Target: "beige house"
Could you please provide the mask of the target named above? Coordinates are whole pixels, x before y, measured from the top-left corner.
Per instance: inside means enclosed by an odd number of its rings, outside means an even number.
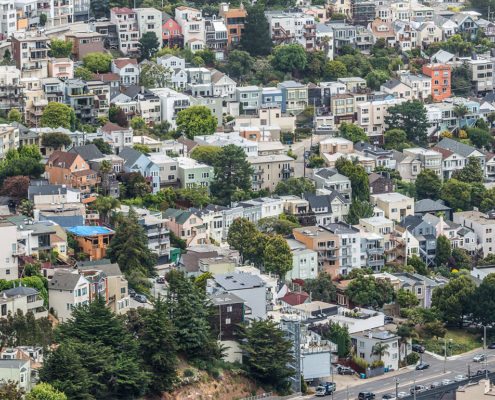
[[[403,150],[403,154],[419,160],[421,163],[421,169],[428,169],[432,170],[442,179],[442,154],[434,150],[421,148],[408,148]]]
[[[404,182],[414,182],[422,169],[421,161],[417,157],[409,156],[394,150],[394,157],[396,160],[396,169],[400,174]]]
[[[373,217],[360,219],[359,222],[359,229],[368,232],[377,234],[384,238],[384,250],[387,251],[391,250],[394,246],[394,242],[392,239],[392,235],[394,231],[394,227],[395,225],[393,221],[387,218],[378,216]]]
[[[381,85],[380,90],[381,91],[391,95],[395,98],[405,99],[408,100],[412,100],[412,91],[410,86],[394,78],[391,78]]]
[[[476,234],[478,238],[479,247],[482,251],[482,256],[485,257],[491,253],[495,253],[495,219],[491,219],[488,215],[479,211],[465,211],[463,212],[458,212],[454,213],[453,219],[455,223],[462,225],[473,230]]]
[[[401,221],[403,217],[410,215],[414,215],[414,199],[406,196],[399,193],[386,193],[382,194],[370,195],[370,201],[372,204],[377,206],[384,211],[386,217],[392,220],[397,221]]]
[[[20,286],[0,292],[0,317],[5,319],[10,312],[13,316],[20,309],[25,316],[29,312],[33,313],[35,319],[43,318],[48,316],[48,312],[44,306],[44,301],[37,290],[31,287]]]
[[[279,127],[281,131],[294,132],[296,125],[296,116],[291,114],[283,114],[280,107],[272,107],[268,108],[259,108],[257,114],[251,115],[250,114],[236,116],[234,130],[241,130],[241,128],[256,127],[261,128],[266,127],[267,131],[271,127]]]
[[[406,101],[405,99],[391,99],[389,100],[379,100],[361,103],[356,106],[357,112],[357,125],[361,127],[367,134],[383,134],[386,128],[385,118],[388,114],[388,108]]]
[[[419,26],[416,31],[418,36],[417,39],[419,44],[423,47],[437,42],[442,42],[443,30],[432,21],[426,21]]]
[[[324,140],[320,142],[320,157],[325,153],[336,153],[349,154],[354,152],[353,142],[344,138],[336,137],[332,137],[334,138],[329,138]]]
[[[335,167],[337,161],[341,158],[343,158],[356,163],[364,168],[366,172],[371,173],[375,168],[376,164],[376,160],[371,157],[365,156],[356,152],[347,154],[337,153],[324,153],[323,156],[326,165],[331,168]]]
[[[62,323],[70,319],[73,307],[89,303],[90,294],[89,281],[76,271],[60,269],[55,272],[48,284],[49,300],[49,305],[54,311],[56,316]]]
[[[473,60],[469,59],[468,62],[471,70],[473,87],[476,93],[481,93],[493,90],[494,86],[493,81],[493,61],[489,59],[481,58]]]
[[[273,193],[278,183],[286,180],[294,176],[294,168],[295,160],[287,155],[282,155],[272,155],[249,157],[247,159],[254,169],[252,180],[252,187],[253,191],[258,191],[262,189],[266,189]]]

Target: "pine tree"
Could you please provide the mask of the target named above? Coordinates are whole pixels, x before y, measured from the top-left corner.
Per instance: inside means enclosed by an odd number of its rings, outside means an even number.
[[[177,376],[176,366],[178,361],[176,352],[177,346],[167,305],[160,296],[153,300],[153,309],[146,313],[143,318],[143,325],[139,333],[139,348],[144,364],[151,374],[151,380],[149,392],[159,395],[161,392],[170,390]]]
[[[270,54],[273,43],[270,36],[268,22],[264,13],[264,8],[262,4],[258,4],[248,9],[247,15],[244,27],[244,32],[241,39],[242,48],[248,52],[252,56],[266,56]]]

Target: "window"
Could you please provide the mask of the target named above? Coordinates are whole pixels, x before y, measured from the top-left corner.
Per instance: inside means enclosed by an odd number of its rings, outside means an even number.
[[[121,289],[121,294],[125,294],[126,293],[126,289],[127,288],[123,287]]]
[[[83,287],[82,290],[82,295],[86,295],[87,293],[87,287]]]
[[[417,294],[420,295],[422,294],[422,289],[423,288],[419,287],[417,289]]]
[[[194,179],[195,176],[193,172],[192,174],[188,174],[188,179]]]
[[[227,312],[232,312],[232,306],[227,306]]]
[[[231,323],[231,319],[230,318],[226,318],[225,320],[225,324],[228,325],[232,324]]]

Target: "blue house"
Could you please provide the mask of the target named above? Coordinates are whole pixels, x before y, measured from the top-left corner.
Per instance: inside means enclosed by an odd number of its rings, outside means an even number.
[[[262,93],[261,104],[262,107],[269,107],[278,106],[283,108],[283,99],[282,90],[279,88],[271,87],[267,87],[262,89]]]
[[[409,215],[403,218],[399,225],[404,228],[414,236],[419,242],[420,258],[429,266],[435,265],[436,248],[437,242],[436,227],[423,220],[421,217]]]
[[[475,39],[476,37],[479,26],[477,22],[470,16],[462,13],[454,14],[450,19],[455,22],[458,26],[458,33],[468,33],[471,39]]]
[[[124,167],[124,172],[140,172],[149,184],[153,194],[156,194],[160,189],[160,184],[159,167],[154,163],[144,154],[130,147],[125,147],[118,155],[125,160]]]

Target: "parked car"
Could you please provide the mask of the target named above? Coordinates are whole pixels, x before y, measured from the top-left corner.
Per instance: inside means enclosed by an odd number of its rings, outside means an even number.
[[[464,375],[460,374],[461,375],[456,375],[454,379],[456,383],[457,382],[461,382],[468,379],[468,377]]]
[[[488,345],[488,349],[495,349],[495,343],[492,343]]]
[[[442,381],[442,385],[444,386],[449,385],[453,383],[454,383],[454,381],[449,379],[445,379],[443,380]]]
[[[473,362],[482,362],[486,360],[486,358],[484,354],[476,354],[473,358]]]
[[[397,400],[397,397],[393,394],[385,394],[382,396],[382,400]]]
[[[128,291],[130,296],[134,298],[136,295],[136,293],[134,289],[129,289]]]
[[[429,389],[426,386],[422,385],[416,385],[416,386],[411,388],[410,390],[410,394],[414,394],[414,392],[419,393],[427,391]]]
[[[141,294],[137,294],[136,296],[135,294],[135,300],[141,303],[147,303],[147,300],[145,296]]]
[[[416,366],[416,370],[423,370],[428,369],[430,365],[427,363],[420,363]]]
[[[425,352],[425,348],[422,346],[418,344],[413,344],[412,346],[412,350],[415,352],[419,353],[423,353]]]
[[[393,323],[394,321],[393,317],[389,316],[385,316],[384,319],[385,324]]]
[[[442,386],[442,383],[440,382],[433,382],[430,386],[431,389],[437,388]]]
[[[360,392],[358,396],[358,400],[368,400],[375,399],[375,394],[371,392]]]
[[[355,373],[355,371],[351,368],[346,366],[340,365],[339,365],[337,369],[338,374],[343,375],[354,375]]]
[[[166,282],[165,277],[161,277],[161,276],[157,278],[156,281],[156,282],[160,284],[164,284]]]
[[[406,392],[399,392],[397,395],[399,399],[404,398],[410,397],[408,396],[410,395]]]

